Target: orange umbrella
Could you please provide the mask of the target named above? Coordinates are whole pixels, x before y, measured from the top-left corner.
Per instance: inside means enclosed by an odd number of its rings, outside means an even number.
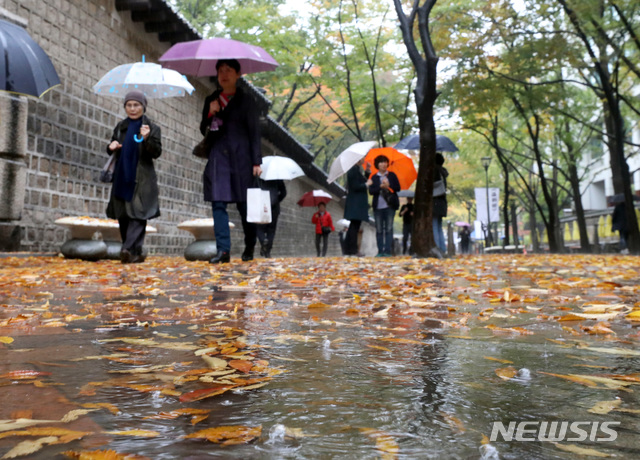
[[[370,150],[364,158],[364,164],[369,163],[371,166],[372,175],[378,172],[374,165],[374,161],[377,156],[382,155],[386,156],[389,160],[388,170],[395,173],[399,180],[402,190],[405,190],[409,188],[417,178],[417,172],[413,160],[408,156],[393,148],[387,147],[383,148],[375,148]]]

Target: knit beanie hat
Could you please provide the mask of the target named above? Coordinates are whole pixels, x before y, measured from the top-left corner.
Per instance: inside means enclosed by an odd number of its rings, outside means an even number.
[[[145,96],[141,91],[137,90],[132,90],[126,94],[124,101],[125,106],[127,102],[131,100],[139,102],[143,107],[143,108],[146,113],[147,104],[147,100]]]

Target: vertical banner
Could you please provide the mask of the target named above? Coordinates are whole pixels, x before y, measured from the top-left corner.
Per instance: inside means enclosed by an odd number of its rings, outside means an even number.
[[[487,225],[487,203],[486,199],[487,192],[487,188],[475,188],[476,212],[477,220]],[[493,224],[500,221],[499,197],[500,191],[499,188],[488,188],[489,200],[489,206],[490,220]]]

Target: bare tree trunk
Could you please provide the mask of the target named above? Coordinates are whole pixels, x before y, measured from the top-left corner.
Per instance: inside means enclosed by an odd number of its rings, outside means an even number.
[[[558,236],[558,224],[557,203],[553,195],[550,184],[546,176],[543,161],[543,155],[540,149],[539,139],[540,133],[540,117],[534,110],[530,115],[517,98],[513,95],[512,100],[516,108],[520,114],[527,128],[527,131],[532,143],[532,151],[535,157],[541,187],[545,202],[548,208],[548,213],[546,217],[542,215],[547,232],[550,252],[561,252],[561,245]]]
[[[519,246],[518,227],[516,207],[516,204],[513,199],[510,204],[511,218],[513,236],[514,244],[516,248],[516,250]]]
[[[510,184],[509,165],[502,153],[501,149],[497,149],[497,157],[500,163],[503,170],[504,178],[504,194],[503,209],[504,231],[504,241],[503,246],[510,245],[510,233],[509,226],[510,218],[509,213],[510,191]]]
[[[581,199],[580,182],[577,168],[574,162],[570,162],[568,169],[572,193],[574,200],[575,210],[579,231],[581,252],[587,253],[591,252],[584,210]]]
[[[401,0],[394,0],[394,5],[397,13],[404,42],[417,74],[417,84],[414,92],[420,131],[420,162],[416,186],[413,228],[413,238],[412,247],[418,257],[441,256],[436,247],[433,235],[432,219],[433,201],[433,184],[435,173],[436,136],[433,112],[435,101],[438,96],[436,85],[436,71],[438,59],[430,37],[429,24],[429,17],[436,0],[427,0],[420,6],[420,0],[415,0],[409,16],[404,13]],[[416,45],[414,33],[414,25],[418,17],[418,29],[424,57]]]
[[[537,205],[536,207],[535,197],[531,194],[529,201],[528,211],[529,215],[529,224],[532,243],[532,251],[536,253],[540,251],[540,242],[538,237],[537,220],[536,213]]]
[[[596,43],[599,48],[599,56],[594,48],[592,41],[587,35],[577,12],[570,6],[566,0],[558,0],[567,15],[577,34],[585,47],[593,66],[593,70],[598,77],[599,86],[595,91],[597,97],[604,100],[605,118],[605,123],[607,131],[607,143],[609,147],[611,166],[614,182],[614,193],[624,193],[625,203],[625,210],[629,232],[628,248],[631,253],[640,255],[640,232],[633,202],[633,196],[631,190],[631,178],[628,164],[624,154],[624,145],[625,137],[624,120],[620,107],[620,97],[617,84],[609,69],[609,62],[606,43]]]

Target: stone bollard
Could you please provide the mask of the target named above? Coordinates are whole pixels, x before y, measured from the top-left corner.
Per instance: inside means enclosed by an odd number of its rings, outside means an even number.
[[[213,218],[202,218],[182,222],[178,226],[178,228],[189,232],[195,237],[195,241],[191,243],[185,248],[184,255],[185,259],[189,261],[208,261],[217,254],[217,249],[213,227]],[[230,222],[228,227],[235,228],[234,224]]]
[[[26,159],[27,133],[27,121],[28,107],[26,98],[8,93],[0,92],[0,251],[19,251],[23,230],[19,223],[21,218],[24,205],[27,172]]]
[[[71,233],[71,239],[65,242],[61,247],[60,251],[67,258],[74,258],[93,261],[103,259],[110,259],[119,260],[122,242],[119,230],[118,220],[94,218],[87,216],[81,216],[79,217],[66,217],[55,220],[56,224],[68,228]],[[147,224],[146,233],[157,233],[157,229]]]

